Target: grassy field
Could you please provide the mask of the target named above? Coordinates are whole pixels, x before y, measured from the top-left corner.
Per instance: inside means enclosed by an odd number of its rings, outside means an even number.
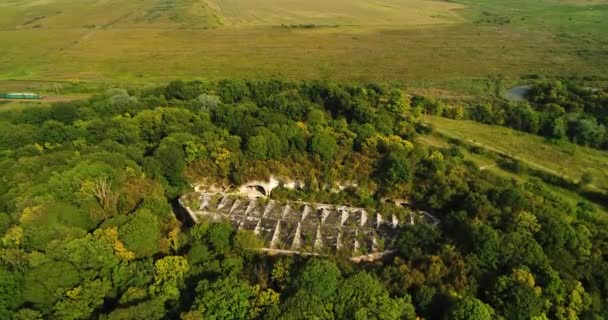
[[[513,179],[521,183],[528,181],[530,179],[530,175],[526,173],[515,173],[501,168],[495,159],[491,156],[473,153],[463,148],[462,150],[465,161],[470,161],[483,171],[488,172],[499,177],[510,180]],[[542,182],[541,180],[536,183],[540,183],[554,195],[572,205],[576,205],[581,200],[581,196],[577,193],[571,190]],[[426,145],[438,148],[446,148],[450,146],[450,144],[442,135],[433,132],[432,134],[419,137],[417,141]],[[601,212],[605,213],[608,209],[600,205],[597,207]],[[564,219],[568,219],[569,215],[564,215]]]
[[[434,127],[438,132],[448,136],[480,144],[484,146],[513,156],[527,163],[535,168],[542,169],[563,175],[577,181],[586,170],[594,175],[594,185],[605,190],[608,189],[608,152],[567,143],[557,145],[549,142],[541,137],[516,131],[502,127],[485,125],[470,121],[454,120],[426,115],[423,120]]]
[[[608,45],[608,1],[517,0],[508,2],[495,0],[468,1],[394,0],[291,0],[136,0],[7,0],[0,4],[0,80],[51,80],[99,82],[158,83],[177,78],[194,79],[251,78],[322,79],[341,81],[396,81],[415,86],[467,91],[467,85],[492,76],[515,78],[525,74],[564,75],[608,75],[606,52]]]

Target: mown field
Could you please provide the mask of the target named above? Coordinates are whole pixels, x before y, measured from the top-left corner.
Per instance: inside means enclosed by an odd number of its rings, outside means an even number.
[[[440,134],[479,144],[487,148],[497,150],[503,153],[509,154],[523,161],[536,169],[545,169],[550,172],[555,172],[576,181],[587,171],[593,174],[594,178],[593,184],[599,188],[608,189],[608,152],[568,143],[553,144],[541,137],[502,127],[486,125],[475,122],[462,120],[454,120],[433,116],[425,116],[424,121],[433,126]],[[480,166],[493,164],[489,162],[480,164]]]
[[[424,87],[446,87],[450,84],[495,76],[514,78],[527,74],[560,75],[605,75],[608,71],[606,52],[608,45],[608,6],[606,1],[499,1],[495,0],[446,2],[425,0],[330,1],[192,0],[88,0],[84,1],[52,0],[12,0],[0,2],[0,79],[149,83],[178,78],[192,79],[251,78],[324,79],[339,81],[396,81]]]

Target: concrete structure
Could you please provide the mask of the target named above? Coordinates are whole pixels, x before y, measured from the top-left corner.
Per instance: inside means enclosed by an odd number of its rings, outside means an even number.
[[[390,251],[393,246],[398,228],[412,223],[436,223],[435,218],[424,212],[404,208],[399,214],[401,218],[391,214],[385,216],[377,212],[368,212],[364,209],[350,206],[290,201],[281,202],[265,198],[258,194],[264,194],[277,187],[280,183],[276,180],[265,183],[247,184],[240,188],[241,194],[233,194],[221,192],[196,192],[180,197],[180,203],[197,224],[202,219],[230,221],[235,228],[253,231],[265,241],[267,250],[278,252],[287,252],[348,255],[353,257],[362,255],[382,257],[384,251]],[[257,185],[265,189],[257,194],[249,188]]]

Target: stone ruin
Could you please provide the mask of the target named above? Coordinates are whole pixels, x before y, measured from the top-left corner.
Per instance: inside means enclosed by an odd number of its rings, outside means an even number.
[[[235,228],[252,231],[263,239],[266,245],[265,251],[280,253],[321,254],[340,254],[352,257],[368,255],[378,257],[393,249],[398,227],[419,223],[438,223],[437,219],[425,212],[402,206],[397,215],[385,216],[378,212],[369,212],[362,208],[348,206],[292,201],[276,201],[264,197],[262,192],[258,195],[250,192],[244,193],[206,192],[197,188],[197,192],[185,195],[179,201],[195,223],[205,218],[216,221],[221,220],[230,221]]]

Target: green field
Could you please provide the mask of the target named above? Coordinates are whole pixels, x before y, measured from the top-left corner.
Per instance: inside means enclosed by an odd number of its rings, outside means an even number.
[[[471,162],[481,170],[502,178],[509,180],[515,180],[521,183],[528,181],[531,177],[527,172],[515,173],[507,170],[501,167],[496,158],[491,155],[473,153],[466,149],[462,148],[461,151],[464,155],[464,159]],[[553,194],[557,196],[562,200],[574,205],[581,201],[581,196],[575,191],[560,187],[540,181],[536,183],[540,183]],[[419,137],[417,141],[425,145],[438,148],[449,148],[450,144],[445,137],[437,133],[432,133],[432,134]],[[598,209],[605,211],[607,208],[600,206]],[[568,217],[564,214],[564,218]]]
[[[526,74],[561,75],[606,75],[608,64],[605,53],[608,46],[608,1],[498,1],[494,0],[449,2],[425,0],[333,0],[329,1],[193,0],[88,0],[84,1],[52,0],[12,0],[0,3],[0,79],[147,83],[179,78],[192,79],[251,78],[326,79],[341,81],[397,81],[417,86],[450,88],[446,84],[498,76],[516,78]]]
[[[425,116],[424,121],[434,127],[439,134],[478,144],[488,149],[507,154],[523,161],[532,167],[565,176],[572,180],[577,181],[585,171],[591,172],[594,177],[593,185],[603,189],[608,189],[608,152],[567,143],[554,144],[541,137],[502,127],[486,125],[470,121],[456,120],[432,116]]]

